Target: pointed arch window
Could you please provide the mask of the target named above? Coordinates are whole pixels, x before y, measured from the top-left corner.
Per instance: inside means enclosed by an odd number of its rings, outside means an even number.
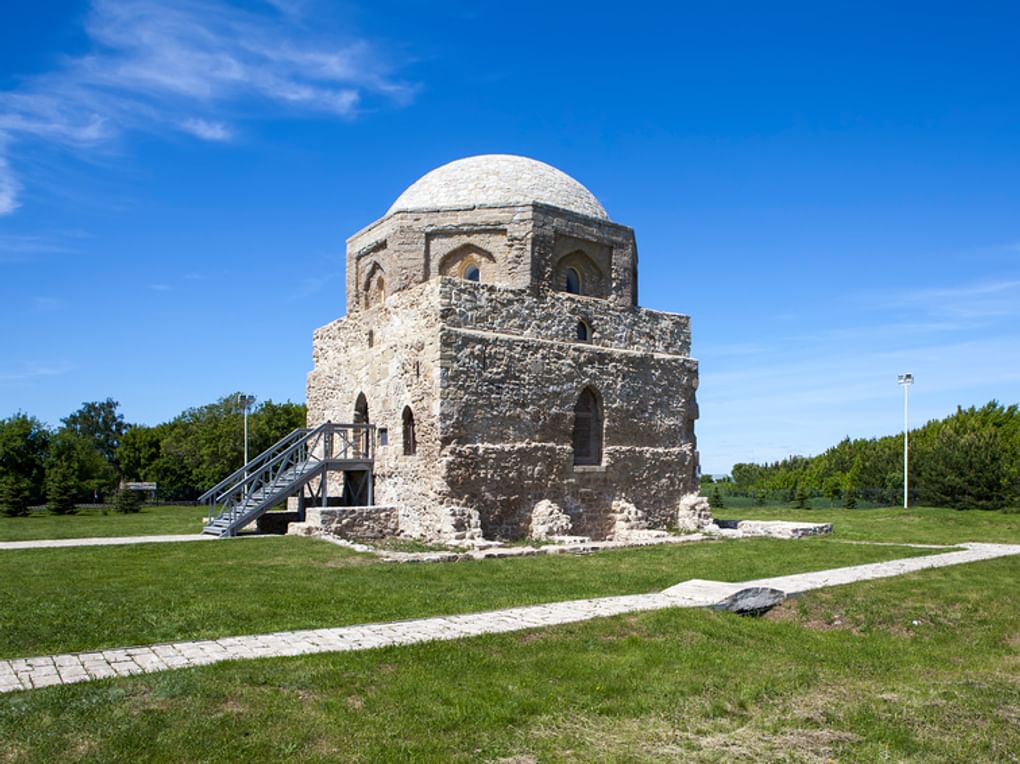
[[[602,405],[596,392],[590,387],[586,387],[579,396],[574,409],[574,420],[572,437],[573,447],[573,464],[578,465],[599,465],[602,461],[603,439],[603,420]]]
[[[581,276],[577,269],[569,267],[565,270],[564,277],[564,288],[566,292],[577,295],[581,295]]]
[[[353,423],[357,425],[369,425],[369,416],[367,400],[363,392],[359,394],[356,400],[353,419]],[[355,449],[361,454],[366,453],[368,444],[368,428],[357,428],[354,433]]]
[[[402,417],[402,433],[403,451],[404,455],[415,455],[417,451],[417,445],[414,415],[410,407],[404,406]]]
[[[579,320],[576,327],[576,337],[578,341],[587,342],[592,340],[592,331],[590,325],[583,320]]]

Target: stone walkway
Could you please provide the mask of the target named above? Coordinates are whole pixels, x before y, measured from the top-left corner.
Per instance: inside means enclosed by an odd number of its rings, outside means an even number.
[[[215,540],[215,536],[200,534],[189,534],[113,537],[99,537],[33,540],[0,542],[0,550],[17,550],[30,549],[99,546],[196,541]]]
[[[0,551],[7,551],[30,549],[104,546],[128,545],[152,543],[189,542],[196,541],[218,541],[218,537],[206,534],[198,533],[196,534],[179,534],[115,537],[93,537],[58,539],[48,539],[0,542]],[[233,537],[231,541],[242,539],[267,538],[278,538],[279,536],[251,533]]]
[[[814,589],[898,575],[918,571],[1020,554],[1020,545],[968,543],[960,551],[737,583],[706,581],[694,579],[656,593],[570,601],[471,614],[426,618],[406,621],[180,642],[5,660],[0,660],[0,692],[5,692],[202,665],[231,660],[359,650],[512,631],[569,623],[626,613],[678,607],[710,607],[743,590],[758,587],[779,589],[789,596]]]

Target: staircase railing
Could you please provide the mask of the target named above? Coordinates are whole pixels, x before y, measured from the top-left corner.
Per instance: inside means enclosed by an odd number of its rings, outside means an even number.
[[[327,467],[329,462],[337,460],[352,461],[368,461],[372,459],[374,426],[367,424],[336,424],[327,422],[313,429],[303,428],[294,431],[226,478],[199,498],[208,505],[208,523],[211,527],[214,521],[224,519],[229,527],[223,530],[228,533],[280,501]]]

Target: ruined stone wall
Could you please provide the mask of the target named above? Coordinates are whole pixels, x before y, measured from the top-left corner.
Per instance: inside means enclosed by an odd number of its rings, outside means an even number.
[[[532,252],[533,282],[541,289],[562,289],[560,260],[580,248],[603,273],[604,280],[598,291],[590,292],[606,298],[613,304],[620,307],[637,305],[637,251],[633,230],[622,225],[536,204],[534,210],[534,234]]]
[[[532,207],[519,207],[394,213],[349,238],[347,252],[347,303],[349,315],[358,312],[365,305],[364,290],[371,273],[381,271],[385,274],[387,295],[407,289],[449,271],[443,267],[465,254],[473,255],[481,271],[481,281],[525,288],[529,286],[531,279],[531,255]]]
[[[604,344],[573,342],[570,331],[578,300],[570,295],[550,294],[535,298],[486,285],[442,281],[441,396],[439,413],[443,502],[477,508],[485,537],[520,537],[527,534],[534,506],[543,499],[554,502],[572,518],[573,532],[603,538],[612,530],[614,513],[627,501],[647,516],[650,527],[665,527],[674,521],[680,497],[694,489],[697,460],[695,438],[697,363],[688,357],[689,337],[686,317],[636,310],[612,311],[605,302],[597,315]],[[600,466],[573,466],[572,432],[576,399],[586,385],[596,390],[602,401],[604,421],[603,460]]]
[[[591,345],[685,356],[689,355],[691,342],[689,316],[630,307],[622,307],[607,300],[558,292],[543,291],[536,297],[519,291],[486,284],[468,284],[447,278],[440,286],[443,325],[452,328],[477,329],[521,336],[571,342],[576,340],[577,321],[584,320],[593,331]]]
[[[523,206],[394,213],[358,232],[348,240],[346,296],[349,316],[364,309],[366,288],[379,274],[383,274],[387,296],[451,271],[443,265],[455,262],[459,256],[473,255],[478,264],[482,282],[532,290],[561,289],[562,264],[576,252],[582,251],[603,278],[589,280],[590,292],[621,306],[636,305],[636,248],[631,228],[535,203]]]
[[[391,296],[383,305],[357,312],[318,329],[313,338],[314,369],[308,374],[307,397],[309,426],[315,426],[325,421],[352,422],[358,393],[366,395],[370,423],[387,430],[388,446],[375,445],[375,504],[399,506],[401,531],[416,536],[425,534],[434,521],[437,474],[434,468],[440,453],[437,427],[439,364],[439,313],[436,290],[427,285]],[[405,456],[402,439],[403,407],[410,406],[414,414],[417,439],[417,454]],[[329,494],[340,497],[342,488],[339,474],[330,477]]]

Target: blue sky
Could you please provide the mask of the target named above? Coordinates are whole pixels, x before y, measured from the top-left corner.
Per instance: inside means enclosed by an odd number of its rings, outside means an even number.
[[[83,401],[115,397],[129,421],[152,424],[238,388],[278,400],[303,400],[313,329],[343,314],[343,240],[382,214],[404,188],[429,169],[461,156],[494,152],[525,154],[556,165],[592,189],[616,221],[636,228],[642,306],[692,315],[695,355],[701,363],[699,439],[704,472],[726,473],[734,462],[819,452],[844,436],[871,437],[898,431],[903,413],[897,372],[915,373],[910,408],[915,425],[968,405],[1020,399],[1020,9],[1015,3],[666,3],[315,2],[203,2],[11,0],[0,15],[0,417],[23,409],[54,425]]]

